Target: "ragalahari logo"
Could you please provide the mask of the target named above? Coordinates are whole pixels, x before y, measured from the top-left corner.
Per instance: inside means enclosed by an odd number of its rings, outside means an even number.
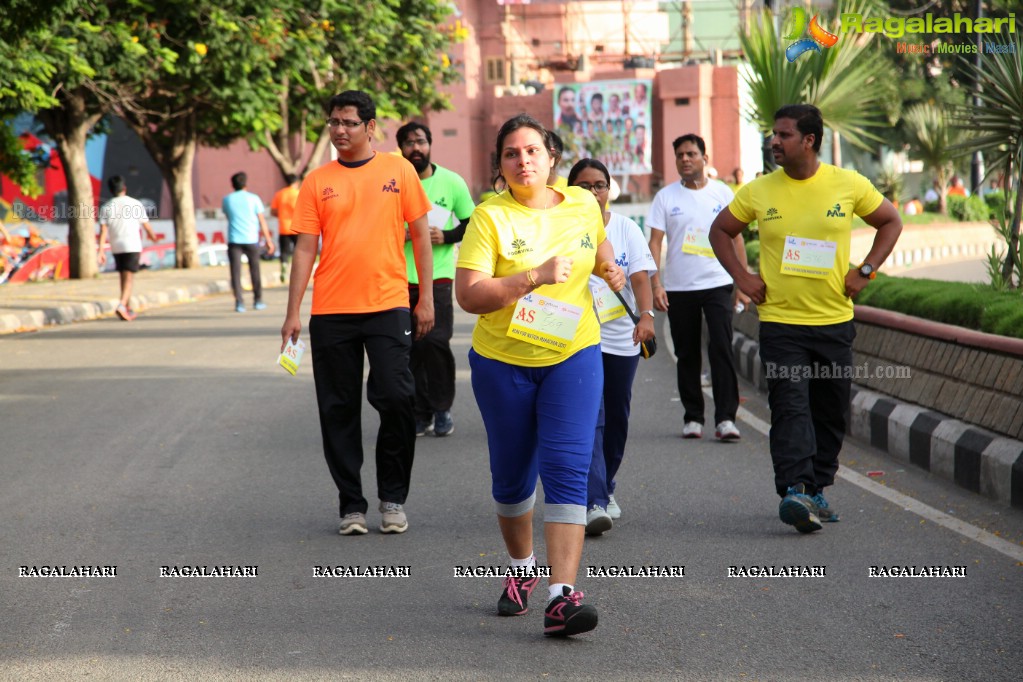
[[[838,42],[838,35],[831,33],[821,26],[819,22],[820,14],[814,15],[807,26],[806,11],[801,7],[793,7],[790,17],[792,30],[782,38],[786,40],[797,40],[786,48],[786,57],[789,62],[793,62],[803,54],[810,51],[821,53],[821,47],[830,48]],[[804,30],[808,33],[811,38],[803,38]]]

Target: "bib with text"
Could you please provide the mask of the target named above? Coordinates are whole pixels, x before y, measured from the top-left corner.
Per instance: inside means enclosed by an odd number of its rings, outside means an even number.
[[[509,337],[559,352],[564,352],[572,341],[583,312],[582,308],[533,292],[521,298],[517,304],[507,333]]]
[[[289,338],[285,347],[278,359],[278,364],[292,375],[296,375],[306,347],[304,341],[300,340],[295,343]]]
[[[602,324],[622,317],[627,314],[624,306],[620,299],[618,298],[602,278],[599,283],[594,285],[594,291],[592,291],[594,306],[598,320]]]
[[[781,261],[781,274],[821,279],[825,279],[830,276],[834,268],[837,249],[837,242],[808,239],[789,235],[786,239]]]
[[[709,241],[709,235],[710,225],[705,226],[691,226],[687,228],[684,238],[682,248],[683,253],[713,258],[715,255],[712,247]]]

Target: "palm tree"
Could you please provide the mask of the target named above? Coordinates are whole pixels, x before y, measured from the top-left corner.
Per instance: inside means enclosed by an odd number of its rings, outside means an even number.
[[[1013,287],[1012,276],[1014,269],[1020,267],[1020,229],[1023,210],[1023,63],[1018,55],[1023,54],[1023,37],[1017,32],[1012,38],[1006,36],[1005,46],[1010,49],[1010,53],[985,55],[982,69],[964,59],[963,69],[980,85],[977,95],[981,104],[965,104],[956,109],[957,126],[975,133],[955,148],[960,154],[980,150],[993,168],[1004,167],[1006,180],[1005,193],[1007,207],[1013,191],[1011,180],[1016,173],[1014,206],[1008,233],[1008,252],[1002,267],[1002,279],[1008,286]]]
[[[906,109],[902,118],[913,152],[933,174],[938,184],[939,203],[939,212],[943,214],[947,213],[946,192],[953,169],[953,161],[957,154],[954,146],[962,140],[963,132],[954,125],[946,110],[937,105],[929,103],[918,103]]]
[[[825,125],[836,135],[863,149],[872,150],[871,142],[880,139],[868,129],[885,124],[883,104],[888,95],[888,84],[894,81],[891,64],[876,49],[869,49],[874,33],[844,34],[834,46],[789,62],[786,56],[786,46],[774,25],[773,14],[764,11],[758,21],[750,23],[739,39],[750,68],[744,75],[751,92],[751,105],[746,115],[766,134],[773,128],[773,113],[785,104],[808,103],[817,106],[821,111]],[[848,12],[866,13],[875,3],[865,0],[848,0],[837,5],[836,14]]]

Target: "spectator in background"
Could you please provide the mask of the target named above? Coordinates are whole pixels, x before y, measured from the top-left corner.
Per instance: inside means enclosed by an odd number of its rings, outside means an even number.
[[[1002,191],[1002,174],[1000,174],[999,177],[991,179],[988,187],[982,190],[982,195],[987,195],[993,193]]]
[[[287,186],[278,191],[274,196],[271,203],[271,215],[278,218],[280,256],[280,280],[283,284],[288,278],[288,269],[297,239],[297,235],[291,228],[292,217],[299,192],[300,183],[297,175],[288,173],[284,176]]]
[[[904,213],[907,215],[918,215],[924,213],[923,205],[918,196],[914,196],[911,200],[907,202],[904,209]]]
[[[150,240],[156,242],[157,238],[150,226],[147,213],[143,204],[137,200],[128,196],[125,182],[122,176],[116,175],[108,178],[108,187],[114,198],[105,204],[100,210],[100,235],[98,245],[99,264],[103,265],[106,261],[105,248],[109,237],[112,252],[120,280],[120,299],[115,311],[122,320],[131,321],[136,318],[136,313],[130,306],[134,274],[138,272],[142,247],[141,232],[143,228]]]
[[[738,167],[734,169],[732,178],[733,188],[737,189],[743,185],[744,173],[742,169]]]
[[[970,192],[965,187],[963,180],[957,175],[953,175],[950,186],[947,193],[948,196],[955,196],[968,197]]]
[[[244,253],[248,261],[254,298],[254,310],[263,310],[266,306],[262,299],[262,290],[259,245],[260,234],[265,239],[268,253],[272,255],[274,251],[273,241],[264,214],[264,205],[258,196],[246,190],[248,176],[243,171],[231,176],[231,183],[234,191],[224,197],[222,204],[223,211],[228,220],[228,253],[232,287],[235,298],[235,310],[239,313],[247,312],[243,300],[243,291],[241,281],[241,258]]]

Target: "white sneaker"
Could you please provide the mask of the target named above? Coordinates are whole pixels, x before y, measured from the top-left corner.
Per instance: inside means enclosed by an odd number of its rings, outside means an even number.
[[[606,510],[609,516],[614,520],[620,519],[622,511],[615,499],[614,495],[609,495],[609,502]]]
[[[720,440],[737,440],[742,436],[733,421],[729,420],[724,420],[717,425],[715,433],[716,438]]]
[[[594,536],[598,536],[611,529],[613,524],[612,519],[604,509],[597,505],[593,505],[587,513],[587,521],[585,529],[586,535]]]
[[[354,512],[346,515],[342,518],[339,530],[339,535],[367,534],[367,529],[365,517],[362,513]]]
[[[712,380],[709,372],[704,371],[701,375],[701,387],[712,387]]]
[[[682,431],[682,438],[702,438],[703,429],[701,424],[696,422],[686,422]]]
[[[380,501],[379,510],[382,514],[382,518],[380,528],[380,533],[404,533],[408,528],[407,518],[402,505],[398,503]]]

